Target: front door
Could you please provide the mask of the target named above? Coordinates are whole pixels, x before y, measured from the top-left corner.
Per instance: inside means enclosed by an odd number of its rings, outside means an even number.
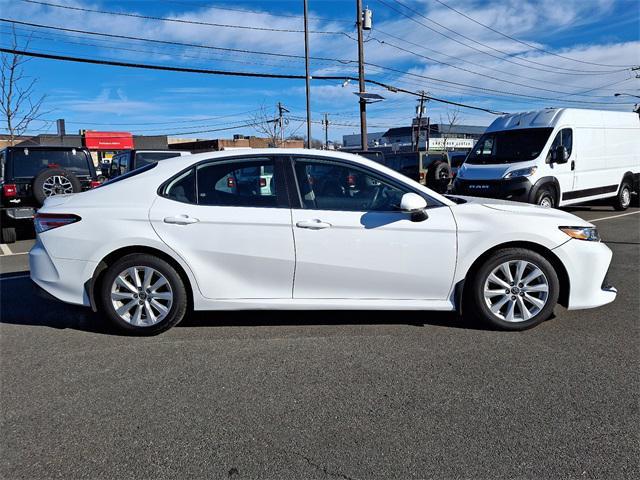
[[[292,210],[297,260],[294,287],[294,298],[301,299],[319,298],[340,299],[421,299],[446,300],[450,292],[456,261],[456,226],[450,209],[428,199],[433,208],[428,209],[429,218],[423,221],[413,222],[408,214],[398,211],[397,207],[403,194],[414,190],[403,183],[379,173],[337,160],[306,158],[296,158],[293,163],[301,207]]]
[[[571,128],[563,128],[557,132],[552,143],[547,156],[547,162],[553,175],[558,181],[561,191],[559,201],[567,200],[567,197],[571,197],[571,193],[575,188],[575,174],[577,155],[573,148],[573,132]],[[559,146],[565,146],[569,155],[568,162],[564,163],[557,163],[553,161],[555,149]]]
[[[292,295],[295,256],[290,212],[280,162],[268,157],[245,157],[200,164],[169,182],[150,210],[150,219],[154,228],[163,241],[187,262],[194,273],[200,290],[204,297],[214,299],[290,299]]]

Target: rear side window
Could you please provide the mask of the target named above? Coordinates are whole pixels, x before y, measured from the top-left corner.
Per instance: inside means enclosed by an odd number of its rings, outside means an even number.
[[[216,162],[198,166],[197,172],[198,203],[202,205],[258,207],[283,207],[287,206],[281,199],[284,195],[278,193],[284,189],[279,187],[282,182],[275,172],[275,165],[272,158],[260,158],[242,161]]]
[[[34,177],[43,170],[49,168],[60,168],[68,171],[76,175],[84,176],[91,175],[89,164],[91,160],[86,152],[80,149],[64,150],[38,150],[26,148],[11,151],[11,155],[13,172],[13,177]]]
[[[288,208],[285,181],[281,174],[281,169],[276,167],[274,159],[266,157],[258,158],[237,159],[225,161],[217,161],[201,164],[183,173],[171,180],[165,186],[162,192],[164,197],[181,202],[212,206],[260,207],[264,208],[275,207]]]

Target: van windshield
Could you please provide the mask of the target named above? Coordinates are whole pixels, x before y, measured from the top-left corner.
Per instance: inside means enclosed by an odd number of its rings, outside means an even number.
[[[523,129],[485,133],[478,141],[468,156],[466,162],[470,164],[493,164],[510,163],[531,160],[539,156],[553,129],[551,128],[533,128],[531,129]]]

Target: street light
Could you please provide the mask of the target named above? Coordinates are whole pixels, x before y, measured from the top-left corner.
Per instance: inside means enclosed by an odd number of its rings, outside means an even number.
[[[640,99],[640,96],[627,93],[615,93],[614,96],[616,97],[623,96],[627,96]]]
[[[616,93],[615,92],[614,97],[624,96],[628,96],[628,97],[640,99],[640,96],[627,93]],[[634,106],[633,112],[636,113],[640,114],[640,103],[636,103]]]

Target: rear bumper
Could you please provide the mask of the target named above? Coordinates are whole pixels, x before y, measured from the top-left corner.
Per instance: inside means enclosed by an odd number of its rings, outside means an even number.
[[[568,310],[593,308],[614,302],[618,291],[608,282],[607,275],[612,257],[612,252],[605,244],[598,242],[590,242],[572,239],[553,250],[564,265],[568,273],[570,286],[568,306]]]
[[[33,282],[48,294],[63,302],[80,305],[90,306],[90,299],[84,287],[85,283],[90,280],[97,264],[93,262],[66,259],[52,258],[48,253],[38,239],[29,253],[30,276]]]
[[[35,215],[36,209],[33,207],[11,207],[7,208],[3,208],[2,211],[3,216],[12,221],[28,221],[33,219]]]
[[[511,179],[489,180],[464,180],[457,177],[453,184],[453,193],[460,195],[501,199],[523,202],[530,202],[530,196],[533,186],[531,182],[525,177]]]

